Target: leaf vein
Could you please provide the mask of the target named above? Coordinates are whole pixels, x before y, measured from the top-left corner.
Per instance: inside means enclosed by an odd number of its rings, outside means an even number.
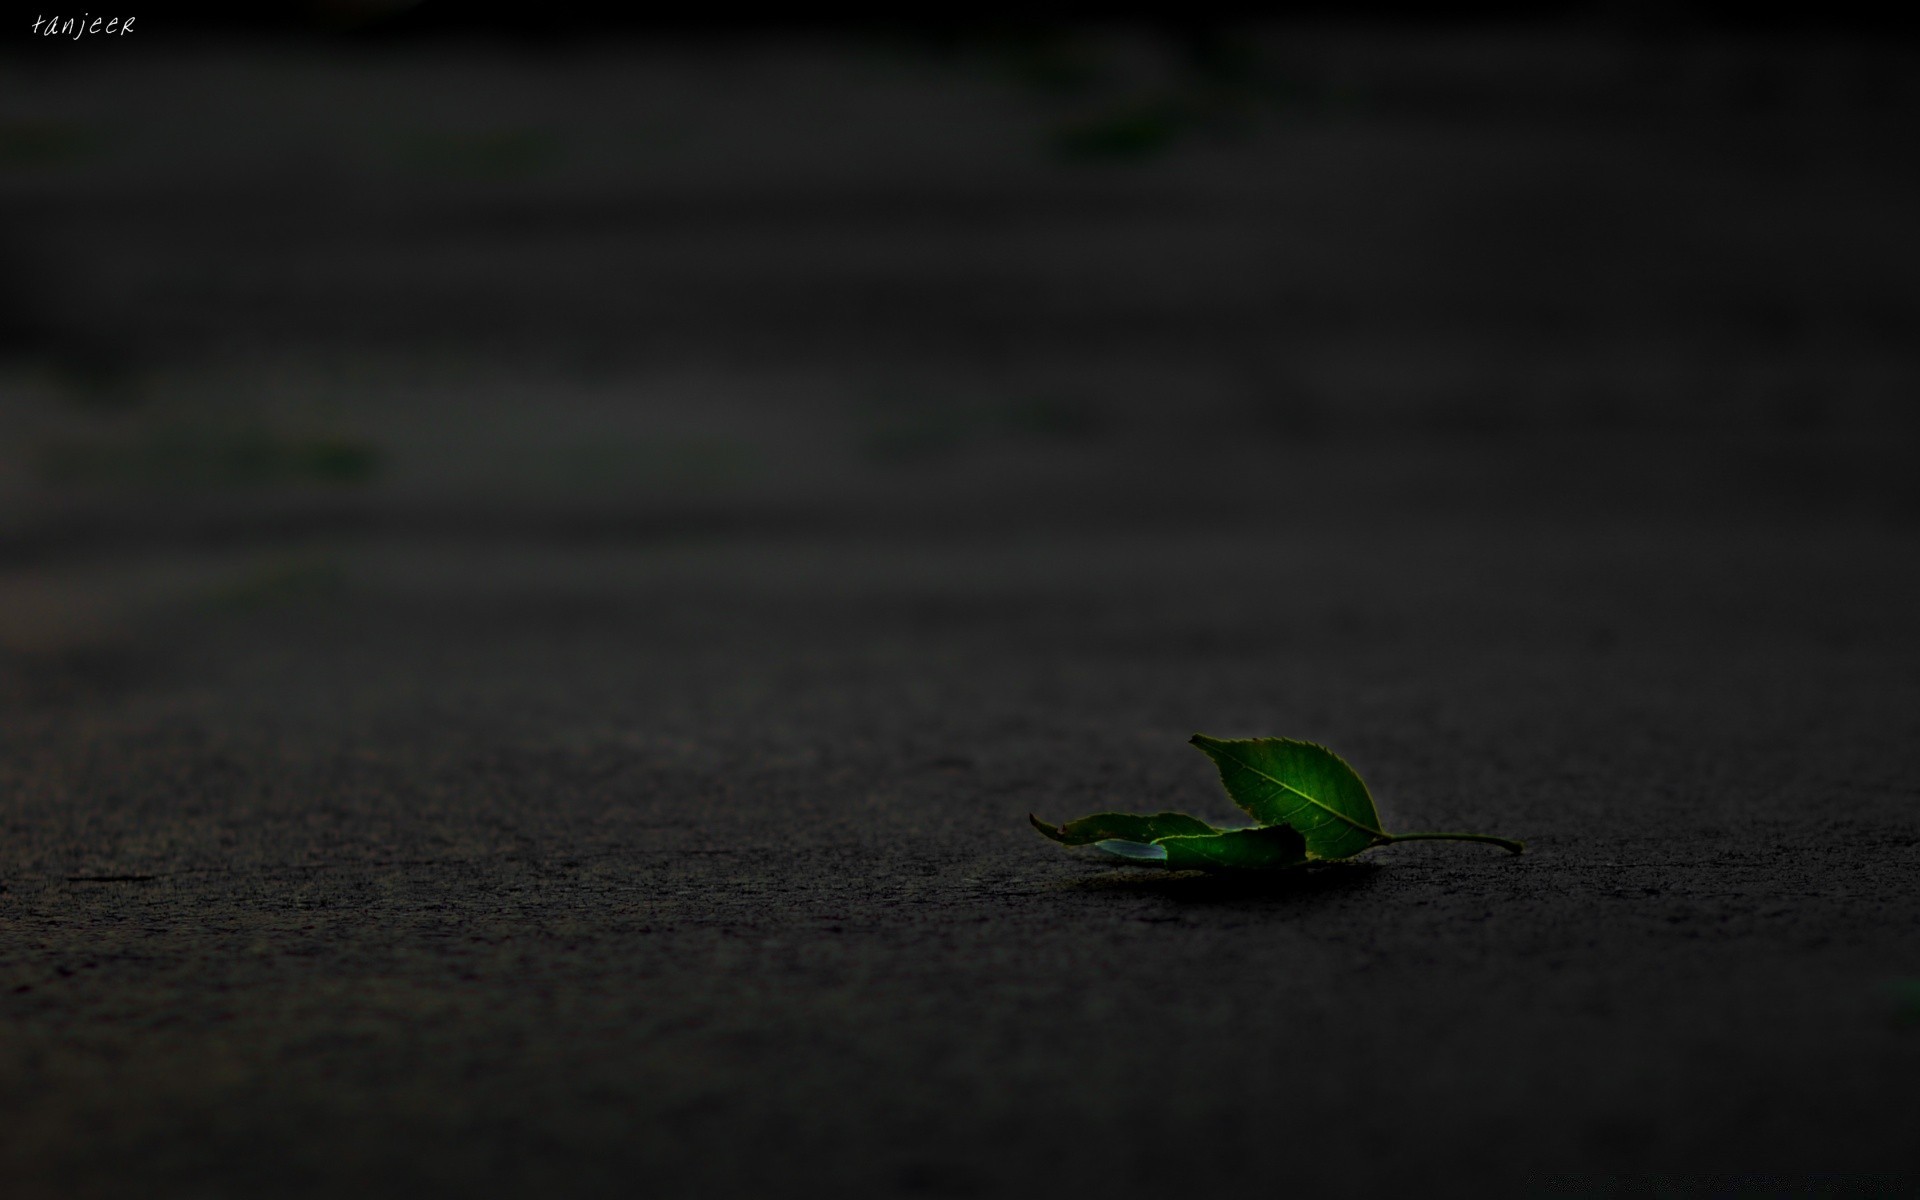
[[[1384,838],[1388,836],[1384,831],[1361,823],[1315,797],[1288,783],[1259,769],[1240,757],[1226,753],[1234,762],[1256,776],[1298,796],[1305,801],[1353,827],[1376,837]]]

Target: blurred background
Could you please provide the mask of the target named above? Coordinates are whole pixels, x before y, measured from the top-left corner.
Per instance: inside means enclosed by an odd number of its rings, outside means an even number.
[[[1302,1187],[1430,1188],[1434,1161],[1488,1186],[1531,1187],[1557,1172],[1913,1170],[1902,1113],[1920,1051],[1913,1037],[1920,490],[1920,43],[1831,7],[1786,23],[1694,5],[1472,6],[1447,18],[1365,3],[1275,10],[659,20],[433,1],[293,4],[268,15],[140,15],[130,35],[0,35],[0,1108],[0,1179],[14,1195],[314,1193],[483,1189],[775,1194],[798,1179],[863,1195],[1267,1185],[1267,1116],[1308,1095],[1330,1123],[1380,1134],[1370,1157],[1285,1162]],[[1320,890],[1237,897],[1136,887],[1033,836],[1025,816],[1173,807],[1228,819],[1193,732],[1321,739],[1364,770],[1393,828],[1467,827],[1529,840],[1525,858],[1402,848]],[[1174,1162],[1158,1144],[1240,1146]]]
[[[301,579],[330,573],[329,538],[622,537],[694,529],[1059,529],[1115,520],[1210,528],[1365,508],[1474,508],[1581,519],[1681,505],[1772,517],[1838,510],[1872,520],[1912,516],[1916,190],[1914,44],[1846,29],[1719,25],[1677,12],[1578,8],[1534,19],[1147,19],[675,25],[498,7],[318,4],[255,22],[147,20],[130,36],[6,41],[0,156],[0,554],[50,589],[63,571],[165,546],[244,570],[247,555],[308,547]],[[128,563],[123,584],[88,579],[89,606],[129,602],[158,581]],[[9,572],[5,640],[28,642],[19,574]]]

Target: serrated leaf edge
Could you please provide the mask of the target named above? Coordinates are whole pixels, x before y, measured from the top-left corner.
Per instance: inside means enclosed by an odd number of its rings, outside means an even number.
[[[1237,756],[1230,755],[1234,762],[1251,773],[1292,793],[1344,823],[1383,842],[1392,841],[1394,837],[1383,830],[1357,821],[1304,791],[1266,772]],[[1291,738],[1222,739],[1196,733],[1188,741],[1212,758],[1213,752],[1207,749],[1207,745],[1224,746],[1250,742],[1278,742],[1308,747],[1326,754],[1351,773],[1377,812],[1378,807],[1360,774],[1339,755],[1323,745]],[[1237,806],[1244,808],[1228,789]]]

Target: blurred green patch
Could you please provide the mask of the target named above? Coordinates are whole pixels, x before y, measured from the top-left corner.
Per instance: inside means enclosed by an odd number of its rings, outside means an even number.
[[[1149,42],[1147,54],[1110,47],[1107,59],[1069,39],[1042,44],[1065,61],[1082,64],[1074,77],[1077,87],[1050,89],[1057,95],[1073,94],[1074,110],[1053,126],[1046,145],[1056,159],[1076,164],[1127,163],[1150,161],[1194,139],[1240,142],[1261,122],[1282,110],[1301,112],[1326,108],[1325,88],[1299,79],[1253,40],[1231,28],[1200,23],[1180,33]]]
[[[344,590],[347,580],[346,568],[339,562],[329,557],[306,557],[275,560],[256,564],[210,594],[207,601],[215,608],[255,611],[286,607],[330,598]]]
[[[1904,1027],[1920,1027],[1920,979],[1903,979],[1894,981],[1889,987],[1894,1005],[1893,1021]]]
[[[65,442],[47,446],[41,456],[41,476],[47,483],[162,490],[187,490],[296,484],[351,485],[369,482],[378,475],[384,457],[370,441],[346,437],[288,437],[261,431],[219,431],[195,428],[171,428],[133,439]]]
[[[1144,160],[1160,155],[1172,147],[1184,131],[1183,113],[1177,106],[1166,103],[1150,103],[1125,108],[1067,125],[1055,131],[1051,139],[1051,149],[1057,157],[1070,162],[1106,162]]]
[[[1056,128],[1049,141],[1054,156],[1070,164],[1123,163],[1151,160],[1190,140],[1202,138],[1217,142],[1239,141],[1253,129],[1264,109],[1271,106],[1271,99],[1265,92],[1237,87],[1208,85],[1183,89],[1153,97],[1135,97]]]
[[[38,169],[62,166],[96,154],[105,146],[106,138],[99,130],[71,122],[51,120],[0,120],[0,169]]]
[[[1069,443],[1095,439],[1107,431],[1107,417],[1096,406],[1066,397],[1039,395],[988,403],[891,399],[873,401],[863,406],[859,448],[864,457],[875,463],[908,465],[948,460],[995,442],[1040,440]]]
[[[529,177],[548,170],[560,160],[562,147],[558,137],[545,129],[524,127],[469,133],[414,133],[398,139],[395,153],[404,164],[427,172],[472,179],[509,179]]]
[[[1203,19],[1161,27],[1106,23],[1064,23],[1027,18],[977,23],[930,33],[917,44],[942,62],[962,64],[1027,93],[1041,104],[1050,128],[1043,146],[1054,158],[1070,164],[1124,164],[1151,161],[1197,136],[1236,141],[1277,109],[1328,111],[1343,104],[1339,89],[1330,81],[1302,77],[1259,37],[1237,23]]]

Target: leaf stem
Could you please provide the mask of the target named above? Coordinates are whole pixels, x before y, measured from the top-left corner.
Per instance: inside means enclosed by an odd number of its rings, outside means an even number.
[[[1417,832],[1401,834],[1385,834],[1383,844],[1415,840],[1450,840],[1479,842],[1498,846],[1514,854],[1521,854],[1524,850],[1524,843],[1491,835],[1447,832]]]

